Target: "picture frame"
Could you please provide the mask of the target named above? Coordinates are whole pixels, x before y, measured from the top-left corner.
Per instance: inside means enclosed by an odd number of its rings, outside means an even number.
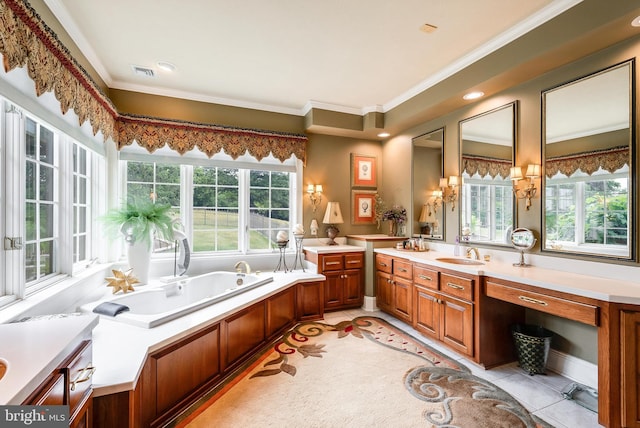
[[[352,224],[373,224],[376,222],[375,211],[375,195],[377,194],[377,190],[352,190],[352,202],[351,206],[352,218]]]
[[[368,188],[377,188],[377,157],[372,155],[360,154],[351,153],[351,187]]]

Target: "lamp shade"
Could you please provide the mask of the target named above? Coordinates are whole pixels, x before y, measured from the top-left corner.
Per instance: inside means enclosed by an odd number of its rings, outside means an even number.
[[[430,210],[427,204],[424,204],[422,207],[420,215],[418,222],[421,223],[426,223],[428,222],[428,218],[430,214]]]
[[[539,164],[529,164],[527,168],[526,175],[527,177],[532,178],[536,178],[540,176],[540,170],[541,168]]]
[[[510,179],[514,181],[520,180],[523,178],[522,171],[521,167],[516,167],[511,167],[510,170]]]
[[[460,177],[458,176],[450,176],[448,182],[449,186],[457,186],[461,184],[460,181]]]
[[[340,207],[339,202],[328,202],[323,221],[324,224],[340,224],[344,223]]]
[[[448,186],[448,182],[447,178],[443,177],[444,178],[440,178],[439,182],[439,186],[440,188],[444,188]]]

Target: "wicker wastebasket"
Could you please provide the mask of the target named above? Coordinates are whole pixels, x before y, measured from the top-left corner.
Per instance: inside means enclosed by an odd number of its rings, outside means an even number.
[[[512,325],[512,332],[514,339],[518,358],[519,366],[530,375],[539,374],[545,374],[545,369],[547,362],[550,346],[554,333],[540,326],[520,324]]]

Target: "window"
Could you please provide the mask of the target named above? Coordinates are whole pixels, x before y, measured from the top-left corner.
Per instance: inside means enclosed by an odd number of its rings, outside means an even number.
[[[461,208],[463,228],[468,228],[473,241],[505,243],[513,221],[512,215],[513,195],[511,181],[500,177],[492,178],[488,175],[481,179],[477,173],[472,178],[465,174],[463,180]]]
[[[559,173],[546,181],[545,224],[550,248],[557,248],[598,246],[607,253],[612,254],[624,253],[628,250],[629,238],[628,218],[629,214],[629,181],[628,167],[626,166],[613,174],[597,172],[591,175],[578,172],[569,177]]]
[[[1,180],[3,184],[0,197],[4,206],[4,235],[11,238],[12,249],[4,252],[4,269],[0,293],[3,304],[17,298],[23,298],[64,278],[86,267],[95,256],[94,251],[97,245],[92,238],[94,217],[92,206],[103,206],[96,198],[94,175],[104,161],[86,146],[30,113],[23,111],[7,101],[0,99],[4,120],[4,128],[0,136],[0,147],[4,153]]]
[[[128,160],[126,164],[127,189],[128,197],[135,195],[156,195],[159,203],[170,203],[175,209],[175,218],[180,218],[187,231],[193,252],[230,252],[271,251],[274,247],[277,231],[289,230],[294,204],[292,189],[295,183],[295,172],[243,168],[231,168],[227,166],[180,165],[135,161]]]
[[[27,284],[35,282],[57,271],[58,231],[58,195],[57,189],[59,163],[57,146],[53,132],[30,118],[26,118],[24,143],[26,159],[25,166],[25,234],[24,248],[25,256],[25,279]]]

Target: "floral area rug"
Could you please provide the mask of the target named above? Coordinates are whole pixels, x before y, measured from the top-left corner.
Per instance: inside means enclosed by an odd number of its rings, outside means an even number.
[[[421,343],[381,319],[374,317],[359,317],[333,325],[317,322],[300,323],[272,345],[256,359],[248,363],[237,376],[214,390],[171,425],[181,427],[303,427],[307,428],[360,427],[509,427],[551,427],[534,417],[510,395],[496,386],[473,375],[460,363]]]

